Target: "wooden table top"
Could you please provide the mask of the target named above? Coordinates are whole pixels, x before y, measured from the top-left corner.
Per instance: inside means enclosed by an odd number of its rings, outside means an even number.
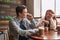
[[[52,30],[51,30],[47,32],[44,32],[44,35],[42,36],[33,35],[29,37],[35,40],[42,40],[40,39],[45,40],[43,39],[47,40],[45,39],[49,40],[56,39],[60,39],[60,31],[58,32],[59,31],[56,32]]]

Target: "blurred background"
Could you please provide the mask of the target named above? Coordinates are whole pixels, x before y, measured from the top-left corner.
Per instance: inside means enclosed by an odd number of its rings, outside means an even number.
[[[15,14],[15,10],[16,6],[21,5],[22,5],[22,4],[27,6],[28,10],[28,12],[32,14],[34,18],[38,18],[37,19],[45,16],[45,14],[46,10],[50,9],[54,11],[56,14],[57,18],[60,18],[60,7],[59,3],[60,5],[60,0],[0,0],[0,24],[8,24],[9,20],[15,16],[17,16]]]

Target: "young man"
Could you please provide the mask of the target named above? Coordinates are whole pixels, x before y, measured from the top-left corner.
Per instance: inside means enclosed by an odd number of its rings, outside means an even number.
[[[16,9],[16,17],[10,20],[9,25],[9,35],[12,35],[14,38],[14,40],[32,40],[27,36],[33,35],[31,34],[35,34],[40,30],[38,28],[32,29],[28,28],[32,25],[28,26],[30,25],[27,26],[27,22],[29,24],[27,21],[27,19],[25,19],[27,13],[27,9],[26,6],[22,5],[21,6],[17,6]]]

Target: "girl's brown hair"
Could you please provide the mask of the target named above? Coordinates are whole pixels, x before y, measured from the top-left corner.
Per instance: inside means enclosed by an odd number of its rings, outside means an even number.
[[[51,10],[47,10],[46,13],[47,15],[47,12],[51,12],[52,14],[56,14]],[[56,20],[56,16],[55,16],[52,18]],[[46,19],[46,14],[45,17]]]
[[[56,14],[51,10],[50,9],[46,11],[46,13],[47,15],[47,12],[51,12],[52,14]],[[58,23],[56,17],[56,15],[54,15],[53,19],[56,20],[56,26]],[[46,19],[46,15],[45,16],[45,21]]]

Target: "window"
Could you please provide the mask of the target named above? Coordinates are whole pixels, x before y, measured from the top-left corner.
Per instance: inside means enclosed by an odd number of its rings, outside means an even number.
[[[54,10],[54,0],[42,0],[42,17],[45,16],[46,10],[50,9]]]
[[[58,18],[60,15],[60,0],[56,0],[56,14]]]
[[[34,17],[40,17],[40,0],[34,0]]]
[[[54,11],[55,12],[57,17],[60,17],[60,0],[34,0],[34,17],[42,17],[40,16],[44,17],[46,12],[46,10],[50,9]]]

